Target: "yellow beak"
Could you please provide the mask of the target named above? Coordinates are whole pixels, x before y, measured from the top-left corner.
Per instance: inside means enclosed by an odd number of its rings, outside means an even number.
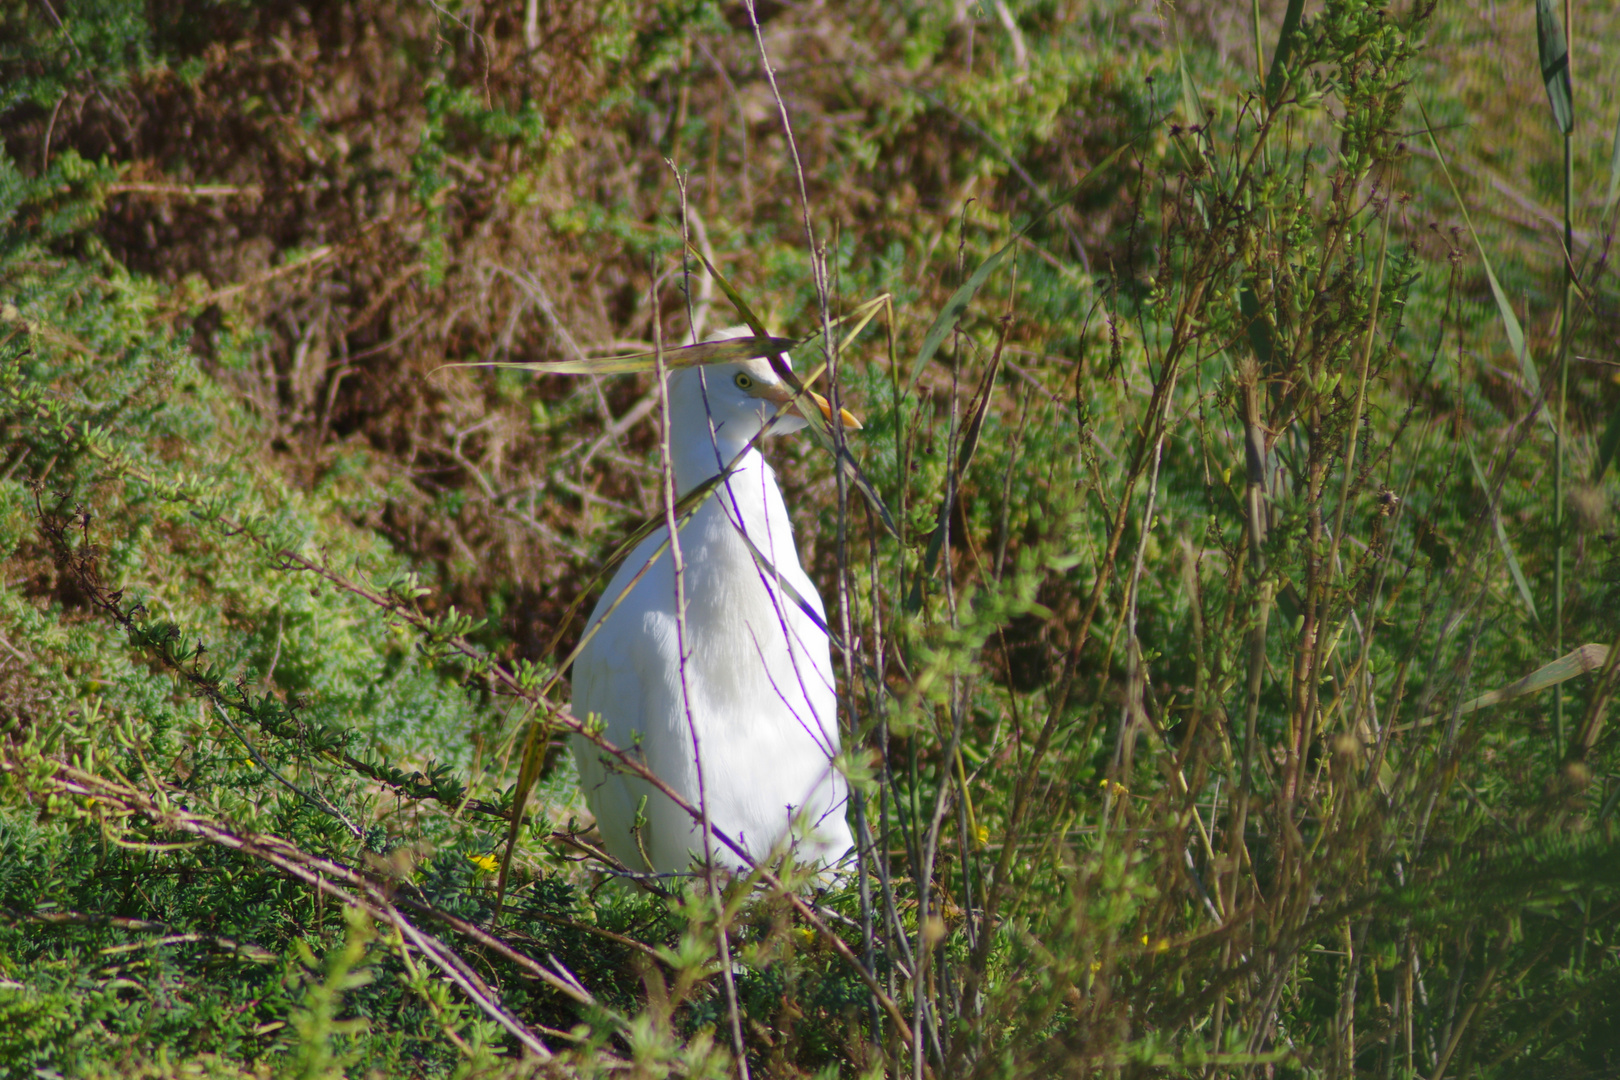
[[[822,396],[812,391],[810,396],[817,406],[825,419],[831,424],[833,418],[831,404]],[[845,430],[859,430],[863,427],[858,419],[847,410],[839,409],[839,417]]]
[[[785,386],[772,385],[768,387],[760,387],[753,391],[755,395],[783,406],[793,399],[793,392]],[[810,390],[809,396],[819,410],[825,420],[830,424],[833,418],[831,404],[821,395]],[[863,427],[858,419],[847,410],[841,409],[839,417],[845,430],[859,430]]]

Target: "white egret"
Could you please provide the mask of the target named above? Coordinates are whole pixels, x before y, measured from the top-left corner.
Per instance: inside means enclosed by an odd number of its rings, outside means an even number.
[[[587,626],[603,621],[573,666],[573,712],[577,717],[599,716],[610,743],[638,755],[650,770],[693,806],[699,805],[699,760],[709,822],[761,861],[791,843],[796,861],[827,866],[841,859],[854,844],[845,817],[848,786],[831,762],[839,750],[834,677],[822,601],[800,564],[787,512],[773,471],[757,449],[750,449],[737,468],[679,531],[686,602],[684,701],[672,559],[666,551],[614,611],[603,615],[666,539],[667,528],[653,533],[631,553],[610,582]],[[720,474],[791,397],[793,392],[763,359],[679,369],[668,376],[667,402],[671,459],[677,496]],[[648,782],[626,772],[582,736],[573,739],[584,791],[608,851],[634,871],[684,871],[705,854],[701,826]],[[736,870],[746,864],[716,839],[712,842],[715,865]],[[771,433],[798,430],[808,421],[791,413],[778,418]],[[817,613],[814,620],[794,601],[793,592]],[[814,404],[830,420],[830,406],[816,394]],[[860,426],[848,413],[841,414],[845,427]],[[742,328],[720,336],[747,336]]]

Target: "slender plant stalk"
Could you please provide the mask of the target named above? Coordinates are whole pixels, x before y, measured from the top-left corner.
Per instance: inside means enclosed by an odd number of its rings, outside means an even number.
[[[845,647],[842,651],[847,701],[854,691],[856,673],[854,627],[857,600],[851,568],[848,535],[849,516],[848,477],[841,463],[846,455],[846,433],[837,419],[843,407],[838,339],[833,335],[831,285],[826,251],[818,244],[812,219],[808,185],[787,105],[779,86],[753,0],[743,0],[762,68],[778,111],[798,190],[798,200],[817,299],[828,378],[828,392],[833,420],[829,425],[835,462],[837,531],[836,544],[838,617]],[[921,1017],[917,1017],[910,1041],[916,1074],[925,1070]],[[862,897],[863,922],[869,921],[869,893],[865,878],[866,864],[862,857],[858,867]],[[922,1000],[921,966],[925,961],[919,949],[913,969],[915,998]],[[846,727],[853,741],[858,734],[859,725],[852,720]],[[929,1030],[938,1048],[937,1026],[930,1017]],[[873,692],[880,695],[884,690],[881,681]],[[876,1001],[876,984],[868,984]]]
[[[696,767],[697,800],[702,836],[705,885],[714,908],[720,973],[726,1001],[732,1046],[739,1080],[750,1080],[730,953],[726,905],[716,880],[714,835],[708,809],[701,743],[696,730],[687,672],[689,634],[686,619],[685,569],[676,508],[678,495],[674,480],[667,379],[658,292],[663,276],[655,274],[652,295],[656,377],[661,404],[660,451],[661,486],[675,587],[676,637],[681,695]]]
[[[1266,78],[1263,48],[1261,33],[1260,10],[1259,0],[1252,0],[1251,12],[1256,69],[1258,84],[1263,86]]]
[[[1559,364],[1559,395],[1556,431],[1554,505],[1555,552],[1553,617],[1554,627],[1554,657],[1564,656],[1564,620],[1566,535],[1565,522],[1565,487],[1568,375],[1571,340],[1572,297],[1574,282],[1572,213],[1574,109],[1571,100],[1570,129],[1563,132],[1563,287],[1561,301]],[[1560,758],[1566,751],[1566,738],[1563,688],[1554,690],[1555,751]],[[1564,17],[1566,69],[1573,97],[1573,45],[1572,0],[1565,0]]]

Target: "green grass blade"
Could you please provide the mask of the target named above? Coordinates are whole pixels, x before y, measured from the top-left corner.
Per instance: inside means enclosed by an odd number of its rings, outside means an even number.
[[[962,481],[975,455],[982,427],[994,390],[1002,359],[1002,348],[999,344],[975,394],[975,399],[969,410],[969,420],[965,427],[954,473],[955,479],[950,491],[959,494]],[[930,535],[920,574],[916,578],[907,602],[908,611],[920,611],[923,581],[933,575],[942,548],[947,522],[955,501],[951,495],[947,495],[938,511],[936,527]]]
[[[498,915],[503,906],[509,880],[511,863],[522,827],[528,797],[539,778],[544,764],[545,748],[550,743],[549,713],[545,719],[530,719],[524,740],[518,776],[514,789],[506,838],[501,857],[496,885],[495,909]]]
[[[900,535],[895,519],[881,496],[854,458],[845,448],[841,453],[835,452],[833,443],[825,428],[812,422],[806,429],[823,448],[834,454],[849,480],[866,499],[876,513],[883,528],[890,536],[898,539]]]
[[[1295,38],[1303,13],[1304,0],[1289,0],[1285,13],[1273,59],[1266,81],[1266,99],[1274,105],[1288,81],[1287,64],[1291,56]]]
[[[841,330],[838,336],[840,354],[865,328],[892,298],[891,294],[885,293],[860,305],[844,315],[831,320],[832,326]],[[813,352],[818,349],[825,351],[822,343],[825,334],[818,328],[815,332],[793,344],[793,350]]]
[[[1550,0],[1536,0],[1537,31],[1540,66],[1554,120],[1560,132],[1568,134],[1573,130],[1573,104],[1568,49],[1563,25]]]
[[[760,337],[769,336],[763,321],[740,294],[700,251],[688,243],[687,250],[701,261],[709,273],[712,279],[721,289],[733,305],[746,324]]]
[[[1507,686],[1480,696],[1462,705],[1458,710],[1460,714],[1466,714],[1532,694],[1563,683],[1578,676],[1602,669],[1607,661],[1609,648],[1601,643],[1589,643],[1537,669],[1529,675]]]
[[[1177,52],[1177,64],[1180,80],[1183,113],[1191,125],[1201,125],[1205,124],[1205,116],[1198,91],[1190,72],[1187,67],[1184,53],[1178,47]]]
[[[1208,122],[1208,115],[1202,106],[1201,92],[1186,63],[1185,54],[1178,44],[1176,54],[1182,97],[1181,108],[1192,130],[1186,139],[1173,139],[1175,149],[1192,173],[1213,164],[1205,153],[1204,137],[1198,133]],[[1208,226],[1209,214],[1203,190],[1197,185],[1193,185],[1192,192],[1194,203],[1204,224]],[[1210,168],[1210,175],[1219,190],[1224,190],[1223,178],[1220,168]]]
[[[925,336],[911,370],[906,391],[908,395],[913,391],[923,369],[984,283],[1016,246],[1016,237],[996,251],[979,266],[966,282],[953,293],[936,317]]]
[[[1532,398],[1540,398],[1541,383],[1528,347],[1523,329],[1512,306],[1495,273],[1494,268],[1472,223],[1470,216],[1441,151],[1425,108],[1419,99],[1417,103],[1424,122],[1424,129],[1445,178],[1456,201],[1483,265],[1497,308],[1500,319]],[[1547,410],[1541,410],[1541,419],[1551,427],[1554,421]]]
[[[819,330],[804,339],[792,339],[764,334],[703,342],[683,347],[666,349],[664,355],[666,366],[672,370],[704,364],[719,364],[773,355],[817,345],[823,336]],[[609,356],[546,362],[509,362],[479,361],[444,364],[441,368],[475,367],[532,371],[537,374],[590,375],[626,374],[653,371],[656,366],[656,352],[651,350]],[[890,296],[885,294],[860,306],[849,314],[833,321],[836,327],[852,321],[855,325],[841,338],[845,344],[860,333]]]
[[[1620,408],[1617,408],[1610,418],[1599,443],[1599,451],[1592,475],[1593,484],[1599,482],[1613,460],[1617,451],[1620,447]]]
[[[1604,217],[1611,211],[1620,195],[1620,118],[1617,118],[1609,166],[1609,178],[1607,192],[1604,205]]]
[[[1511,576],[1522,600],[1534,619],[1539,623],[1539,617],[1530,588],[1502,523],[1496,500],[1480,465],[1472,443],[1465,441],[1476,480],[1487,498],[1492,524]]]
[[[1136,142],[1134,138],[1120,146],[1096,164],[1075,184],[1054,198],[1048,207],[1029,221],[1014,238],[987,258],[967,281],[954,292],[931,324],[912,366],[905,392],[911,395],[923,369],[970,302],[989,277],[1015,247],[1019,235],[1023,235],[1054,211],[1074,198],[1092,179],[1111,164]]]
[[[1530,674],[1502,688],[1485,693],[1464,703],[1456,708],[1456,714],[1461,716],[1533,694],[1568,681],[1578,676],[1600,670],[1607,664],[1609,647],[1599,643],[1588,643],[1537,669]],[[1448,706],[1425,718],[1395,727],[1395,731],[1402,732],[1424,727],[1450,716],[1452,711]]]

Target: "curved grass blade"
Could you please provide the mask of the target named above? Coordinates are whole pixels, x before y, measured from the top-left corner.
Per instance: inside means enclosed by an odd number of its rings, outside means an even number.
[[[758,337],[769,337],[764,322],[753,310],[739,293],[700,250],[688,243],[687,250],[701,261],[712,279],[720,287],[744,321]],[[779,353],[773,352],[767,356],[777,374],[797,390],[801,385]]]
[[[988,257],[951,296],[942,308],[927,332],[917,356],[913,362],[906,390],[907,396],[913,392],[923,369],[984,283],[1017,245],[1016,237]]]
[[[1204,125],[1206,118],[1201,102],[1201,96],[1186,63],[1184,52],[1180,49],[1178,40],[1176,58],[1180,81],[1181,100],[1181,108],[1190,125],[1199,126]]]
[[[804,339],[792,339],[765,334],[709,341],[664,351],[666,366],[672,370],[705,364],[718,364],[769,356],[799,349],[819,341],[822,336],[820,331]],[[537,374],[586,375],[629,374],[654,370],[656,353],[652,350],[603,357],[541,362],[515,362],[477,361],[446,364],[440,368],[473,367],[531,371]],[[889,293],[875,298],[834,322],[835,326],[847,321],[856,321],[856,327],[842,338],[846,343],[866,326],[889,298]]]
[[[1204,142],[1199,133],[1203,130],[1208,118],[1201,104],[1201,94],[1186,63],[1185,53],[1180,44],[1180,32],[1177,28],[1176,58],[1180,81],[1182,111],[1190,129],[1190,139],[1175,138],[1172,143],[1190,171],[1212,165],[1205,151]],[[1209,217],[1208,208],[1202,191],[1196,184],[1192,190],[1194,205],[1207,228]],[[1224,178],[1218,166],[1209,171],[1219,191],[1224,189]]]
[[[1494,268],[1475,230],[1465,204],[1450,173],[1433,131],[1432,124],[1421,101],[1415,98],[1423,119],[1425,132],[1479,254],[1496,304],[1499,316],[1532,398],[1539,399],[1541,394],[1541,381],[1529,352],[1523,329],[1495,273]],[[1555,421],[1546,409],[1539,411],[1543,422],[1552,427]]]
[[[664,351],[666,366],[672,370],[700,365],[733,362],[781,352],[797,346],[794,340],[760,333],[755,336],[711,341]],[[476,367],[531,371],[537,374],[590,375],[626,374],[655,370],[655,351],[646,351],[597,358],[544,362],[512,362],[478,361],[447,364],[441,367]]]
[[[1532,617],[1539,623],[1539,618],[1530,588],[1502,523],[1497,501],[1487,481],[1471,442],[1465,441],[1476,479],[1487,498],[1493,528],[1515,586]]]
[[[1567,681],[1578,676],[1602,669],[1607,663],[1610,647],[1597,643],[1588,643],[1537,669],[1530,674],[1502,688],[1485,693],[1458,706],[1456,712],[1460,716],[1530,695]],[[1451,715],[1451,709],[1442,709],[1434,715],[1393,728],[1399,732],[1426,726]]]
[[[849,312],[832,320],[833,327],[841,328],[853,322],[853,326],[838,334],[840,351],[850,344],[892,299],[892,294],[885,293],[858,306]],[[794,344],[793,349],[797,351],[823,349],[823,331],[818,330]]]
[[[1589,643],[1537,669],[1529,675],[1503,688],[1486,693],[1463,704],[1458,711],[1463,715],[1532,694],[1562,683],[1579,675],[1601,669],[1606,663],[1609,650],[1607,646],[1597,643]]]

